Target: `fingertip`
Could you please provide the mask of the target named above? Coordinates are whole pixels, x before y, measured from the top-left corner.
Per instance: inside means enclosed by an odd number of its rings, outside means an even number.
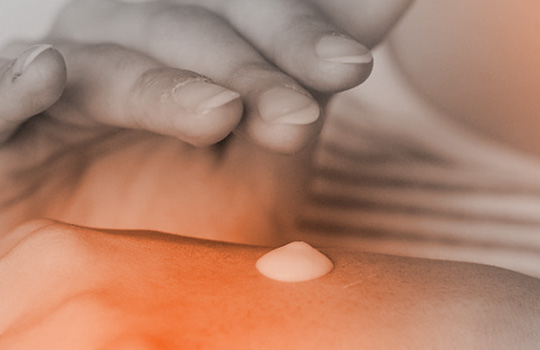
[[[313,91],[328,93],[334,93],[350,89],[363,83],[369,76],[373,68],[373,57],[371,51],[366,47],[352,38],[336,31],[320,31],[313,29],[306,33],[301,32],[289,39],[284,40],[281,52],[276,59],[280,66],[300,83]]]
[[[67,76],[64,58],[56,49],[49,45],[36,45],[25,50],[14,60],[9,64],[0,81],[0,106],[1,114],[0,127],[3,139],[16,129],[20,123],[52,106],[59,99],[63,92],[66,84]]]
[[[373,59],[373,58],[369,49],[352,39],[341,35],[329,34],[331,35],[324,35],[318,39],[315,45],[314,50],[317,56],[324,61],[337,63],[350,64],[361,64],[370,63]]]
[[[272,152],[287,155],[296,154],[316,142],[318,136],[322,128],[322,122],[320,118],[316,122],[306,125],[295,125],[275,123],[248,123],[241,132],[246,137],[256,144],[265,149]]]
[[[33,98],[44,102],[53,103],[59,98],[63,91],[67,80],[67,71],[65,62],[61,53],[51,45],[44,44],[31,47],[25,51],[15,60],[11,70],[11,81],[14,86],[18,84],[26,88],[31,88],[35,94]]]
[[[243,112],[243,104],[239,93],[206,81],[195,81],[183,85],[174,92],[172,98],[179,108],[178,115],[174,124],[178,131],[178,138],[186,142],[198,147],[208,146],[216,143],[222,140],[231,133],[241,120]]]
[[[135,91],[137,91],[128,102],[133,117],[129,117],[123,122],[124,126],[129,126],[130,120],[134,120],[137,127],[162,134],[172,136],[195,146],[206,146],[214,144],[222,140],[231,133],[241,120],[243,111],[243,105],[240,94],[236,92],[213,83],[207,79],[192,72],[169,68],[156,68],[145,72],[137,82]]]
[[[314,46],[314,52],[319,60],[318,64],[324,78],[324,86],[319,87],[317,90],[323,92],[333,92],[342,91],[358,85],[365,81],[371,73],[373,65],[373,57],[371,51],[366,47],[353,39],[343,35],[333,33],[321,36],[316,42]]]
[[[237,97],[224,104],[208,109],[204,110],[195,116],[193,125],[189,129],[182,132],[179,138],[184,141],[198,147],[203,147],[215,144],[223,140],[234,130],[241,120],[243,112],[243,104],[239,94]]]
[[[295,154],[316,139],[322,123],[321,118],[321,109],[316,99],[293,80],[280,74],[267,81],[261,80],[258,85],[245,95],[246,109],[245,116],[235,133],[269,151],[281,154]],[[257,72],[251,74],[256,77]]]
[[[306,125],[314,122],[320,117],[320,110],[316,101],[307,93],[295,88],[280,86],[271,88],[267,90],[258,96],[257,112],[261,119],[268,123],[277,123],[295,125]]]
[[[313,55],[311,59],[313,67],[307,71],[310,72],[307,83],[309,87],[318,92],[330,93],[334,93],[350,89],[363,83],[370,76],[373,66],[373,57],[371,51],[366,47],[348,36],[333,32],[329,34],[325,33],[312,41],[312,49]]]
[[[355,63],[335,62],[321,61],[319,64],[319,69],[320,75],[312,80],[311,87],[315,90],[322,93],[335,93],[351,89],[365,82],[371,74],[373,67],[373,60],[363,63]]]

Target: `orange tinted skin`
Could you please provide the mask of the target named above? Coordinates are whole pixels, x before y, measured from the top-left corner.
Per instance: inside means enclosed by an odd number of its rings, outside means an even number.
[[[539,280],[504,270],[477,265],[392,257],[340,250],[323,250],[335,263],[334,272],[320,279],[300,284],[284,284],[266,279],[255,271],[255,260],[268,249],[203,241],[144,231],[108,232],[47,223],[32,224],[12,233],[6,228],[29,218],[47,215],[63,219],[88,218],[88,223],[115,223],[120,226],[134,217],[118,217],[118,208],[126,205],[138,220],[137,225],[149,219],[148,225],[161,225],[166,217],[173,218],[171,231],[186,235],[222,233],[214,227],[200,227],[205,223],[224,224],[196,216],[206,210],[231,220],[226,233],[240,232],[243,237],[257,227],[267,227],[268,222],[257,222],[276,205],[274,194],[276,187],[290,196],[287,167],[269,166],[259,154],[234,153],[229,158],[214,150],[190,150],[178,158],[184,147],[168,139],[131,132],[109,133],[102,129],[89,131],[97,147],[71,142],[74,129],[51,132],[50,120],[42,119],[34,130],[47,130],[38,138],[32,135],[27,154],[16,147],[2,149],[11,160],[7,181],[17,180],[18,185],[3,193],[4,200],[18,197],[19,201],[5,201],[1,219],[12,220],[2,231],[0,270],[0,349],[93,349],[264,348],[367,348],[372,349],[465,348],[482,349],[535,348],[539,340]],[[194,206],[191,197],[179,203],[177,194],[194,188],[206,199]],[[194,181],[181,188],[174,181],[188,166],[191,179],[203,179],[204,187]],[[249,200],[243,201],[239,211],[229,205],[230,195],[240,190]],[[28,154],[52,155],[53,163],[33,163]],[[220,180],[212,184],[216,169],[224,170],[225,191]],[[42,148],[58,141],[67,148],[61,152]],[[146,201],[125,201],[126,194],[148,196]],[[246,168],[236,168],[236,161],[252,160]],[[267,231],[270,236],[280,231],[270,226]],[[162,199],[158,202],[147,199],[157,194]],[[45,175],[52,181],[46,184],[41,181]],[[149,176],[160,181],[144,181]]]
[[[334,261],[335,268],[330,274],[310,282],[284,283],[271,280],[257,273],[255,261],[269,249],[199,240],[146,231],[99,231],[47,222],[37,222],[21,227],[4,246],[4,254],[0,262],[2,321],[0,325],[0,348],[13,349],[41,348],[114,349],[132,348],[153,349],[203,348],[311,349],[348,348],[386,349],[391,348],[416,349],[502,349],[515,348],[532,349],[539,340],[540,281],[502,269],[470,264],[395,257],[332,249],[321,250]]]
[[[98,130],[90,141],[72,142],[68,148],[50,152],[50,161],[28,165],[29,158],[24,156],[24,152],[51,142],[57,137],[61,139],[70,137],[62,131],[38,135],[30,134],[33,130],[27,130],[28,135],[21,134],[19,141],[23,142],[26,135],[31,140],[25,148],[13,146],[13,170],[6,174],[7,181],[16,184],[0,195],[4,204],[0,226],[5,230],[31,219],[43,217],[87,226],[117,229],[149,229],[182,233],[189,236],[253,244],[285,244],[289,238],[283,234],[291,228],[296,208],[296,203],[302,199],[309,153],[301,153],[294,157],[275,155],[256,147],[245,147],[248,141],[237,138],[231,139],[227,144],[212,148],[193,148],[174,139],[135,131],[105,132]]]

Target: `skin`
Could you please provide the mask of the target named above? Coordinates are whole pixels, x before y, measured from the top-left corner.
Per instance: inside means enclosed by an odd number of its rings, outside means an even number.
[[[269,222],[256,219],[267,217],[261,213],[274,209],[276,194],[264,202],[265,196],[270,196],[275,189],[273,174],[268,175],[265,159],[273,163],[289,164],[294,160],[273,155],[258,148],[246,148],[244,140],[236,138],[217,148],[195,148],[172,137],[141,131],[120,129],[110,125],[118,117],[111,113],[103,123],[95,118],[92,110],[77,103],[70,95],[71,86],[80,86],[81,81],[91,86],[85,90],[91,97],[87,106],[101,105],[108,96],[100,91],[102,86],[113,87],[110,76],[101,64],[102,75],[93,76],[87,58],[81,60],[79,55],[71,53],[70,49],[81,50],[79,46],[61,46],[69,67],[87,72],[91,77],[70,75],[64,96],[45,113],[28,122],[7,140],[1,149],[3,182],[14,184],[2,193],[2,225],[4,231],[32,218],[46,217],[89,225],[116,228],[142,227],[155,228],[171,231],[199,232],[199,228],[210,237],[221,235],[231,240],[244,238],[249,243],[248,232],[253,232],[256,227],[263,227],[252,239],[267,239]],[[34,86],[34,81],[44,78],[39,72],[50,72],[49,68],[62,69],[63,62],[57,51],[51,50],[40,55],[17,81],[19,85]],[[97,52],[105,57],[121,57],[124,50],[115,46],[100,46]],[[238,200],[236,205],[229,205],[230,193],[243,194],[248,200]],[[249,165],[261,170],[238,177],[239,169]],[[237,105],[219,107],[215,112],[227,116],[231,108],[237,108]],[[286,176],[290,166],[274,172],[276,176]],[[258,207],[251,206],[252,200],[260,196],[261,200]],[[145,95],[155,96],[154,92],[143,86]],[[51,74],[49,84],[61,86]],[[255,184],[259,185],[259,192],[247,191]],[[129,66],[126,70],[130,76],[137,67]],[[107,60],[113,70],[118,61]],[[126,193],[130,193],[136,200],[126,200]],[[242,159],[253,159],[241,167]],[[164,109],[164,118],[169,118],[168,109]],[[182,73],[170,69],[169,75]],[[183,109],[179,108],[179,117],[183,117]],[[46,91],[50,88],[44,83],[42,88]],[[142,89],[136,82],[133,89]],[[119,96],[118,100],[125,100],[125,96]],[[142,95],[135,91],[140,101]],[[92,89],[100,93],[92,95]],[[192,178],[201,181],[194,184]],[[254,218],[250,222],[242,218]]]
[[[245,111],[242,121],[234,132],[273,152],[292,154],[313,141],[320,129],[319,123],[308,122],[302,118],[279,118],[273,113],[264,113],[260,104],[279,106],[282,111],[298,111],[298,98],[311,99],[312,107],[317,104],[314,98],[351,88],[363,82],[371,72],[373,61],[357,64],[328,61],[316,55],[316,44],[319,38],[329,35],[350,39],[353,46],[363,49],[365,54],[370,55],[362,43],[367,42],[370,47],[380,42],[411,1],[397,0],[378,6],[375,1],[366,1],[354,6],[355,13],[369,13],[371,21],[361,21],[353,38],[341,26],[352,29],[344,13],[335,13],[333,19],[327,19],[316,7],[326,3],[326,10],[341,7],[340,3],[301,1],[292,2],[286,1],[174,1],[169,3],[162,1],[139,4],[105,1],[75,1],[64,9],[51,33],[53,37],[91,43],[112,42],[140,51],[173,67],[191,70],[207,76],[215,82],[240,93],[243,99]],[[270,97],[264,93],[281,88],[279,96]]]
[[[18,60],[4,62],[4,112],[15,115],[16,123],[7,123],[4,129],[5,139],[0,151],[3,166],[0,176],[14,185],[2,193],[2,226],[6,231],[27,220],[44,217],[94,227],[154,229],[228,241],[256,244],[281,244],[287,239],[275,232],[291,232],[298,202],[302,199],[313,144],[322,124],[322,118],[305,125],[264,122],[259,116],[251,117],[252,99],[280,84],[286,84],[296,90],[304,89],[290,77],[272,66],[216,16],[190,6],[155,3],[138,5],[97,1],[77,1],[65,9],[47,40],[56,47],[41,53],[14,82],[9,67]],[[212,109],[211,114],[199,115],[169,96],[190,101],[200,92],[205,92],[197,82],[213,79],[213,88],[221,85],[241,92],[241,97]],[[209,27],[205,31],[225,33],[224,42],[234,43],[218,52],[207,52],[209,57],[220,57],[220,63],[200,60],[196,48],[204,54],[214,38],[205,35],[187,37],[181,20],[196,14]],[[80,18],[102,12],[124,14],[98,26]],[[175,36],[159,37],[131,35],[132,33],[160,31],[168,26],[173,29],[179,46],[170,45]],[[15,44],[3,51],[4,57],[17,57],[26,46]],[[23,109],[29,96],[42,96],[40,105],[30,111]],[[241,63],[256,70],[237,73],[234,67]],[[235,134],[213,147],[195,148],[188,145],[209,146],[225,138],[232,130]],[[324,106],[327,96],[317,93],[319,105]],[[149,21],[132,21],[146,15]],[[146,42],[154,42],[156,46],[142,47]],[[365,77],[361,73],[355,83],[360,83]],[[90,23],[89,27],[71,24],[76,23]],[[102,44],[102,39],[119,43]],[[135,30],[121,30],[131,24]],[[200,29],[192,20],[188,24]],[[293,156],[280,155],[293,152]]]
[[[4,250],[0,263],[0,277],[11,282],[2,288],[0,302],[3,315],[0,325],[0,346],[11,349],[42,348],[114,349],[241,348],[301,348],[326,349],[330,347],[382,349],[397,347],[408,349],[534,349],[540,338],[539,312],[540,308],[540,281],[510,271],[472,264],[404,258],[333,249],[322,250],[336,264],[333,272],[317,280],[288,284],[267,279],[256,271],[255,262],[268,248],[234,245],[193,239],[146,231],[99,231],[39,220],[20,227],[4,239]]]
[[[263,232],[256,240],[275,236],[276,210],[294,208],[294,204],[281,198],[298,198],[295,192],[300,158],[279,156],[248,145],[244,139],[234,137],[213,148],[195,149],[171,135],[155,135],[162,123],[118,125],[118,114],[96,114],[81,102],[94,97],[97,106],[106,102],[107,93],[83,94],[119,86],[105,75],[94,75],[109,61],[109,69],[121,75],[125,59],[114,61],[127,49],[112,45],[76,44],[57,35],[59,51],[47,51],[17,82],[28,88],[10,100],[17,107],[30,98],[30,86],[63,91],[67,66],[68,78],[64,93],[58,102],[49,94],[36,109],[48,111],[25,123],[5,140],[1,151],[3,180],[15,185],[3,193],[0,275],[3,317],[0,346],[12,349],[37,347],[95,349],[139,349],[191,347],[272,348],[297,347],[328,348],[343,343],[342,348],[456,348],[533,348],[538,341],[539,281],[513,272],[477,265],[392,257],[340,250],[323,250],[336,264],[334,272],[324,278],[304,284],[284,285],[266,279],[254,271],[255,260],[269,249],[203,241],[147,231],[104,231],[48,222],[32,222],[17,229],[11,228],[32,218],[47,216],[88,225],[127,228],[128,224],[156,226],[179,214],[184,215],[165,230],[186,235],[212,232],[239,242],[257,229]],[[237,193],[245,195],[240,208],[232,206],[228,198]],[[114,91],[124,97],[139,85],[128,85]],[[151,64],[131,77],[136,81],[144,72],[156,70],[154,59]],[[149,51],[144,59],[131,51],[129,62],[148,62]],[[24,123],[32,114],[19,110],[17,120]],[[92,72],[93,80],[69,72]],[[269,221],[246,223],[238,218],[260,219]],[[286,139],[305,144],[295,133]],[[229,233],[239,232],[241,237],[231,237]],[[121,200],[127,195],[138,200]],[[194,196],[181,197],[191,190]],[[201,229],[207,223],[215,226]]]

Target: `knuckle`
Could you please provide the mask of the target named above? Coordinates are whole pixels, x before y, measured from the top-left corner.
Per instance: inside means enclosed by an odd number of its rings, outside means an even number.
[[[142,73],[134,82],[127,96],[126,105],[130,106],[131,115],[130,117],[136,126],[140,128],[163,132],[159,126],[162,121],[158,118],[149,118],[148,116],[152,114],[157,115],[156,107],[156,103],[163,103],[174,100],[178,89],[185,85],[194,82],[211,82],[210,79],[191,71],[167,67],[158,67],[149,69]],[[169,118],[173,118],[172,113]],[[173,125],[172,119],[170,124]]]
[[[142,93],[150,91],[159,91],[163,93],[167,92],[171,94],[173,89],[191,82],[199,81],[210,82],[210,79],[191,71],[183,70],[167,67],[158,67],[156,68],[152,68],[142,73],[136,81],[134,90]]]

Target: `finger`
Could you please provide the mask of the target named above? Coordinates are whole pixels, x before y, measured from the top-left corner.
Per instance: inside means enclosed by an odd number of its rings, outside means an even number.
[[[391,0],[387,1],[373,0],[313,0],[326,15],[337,25],[365,45],[370,48],[374,47],[382,41],[386,35],[402,16],[414,0]]]
[[[15,60],[0,59],[0,142],[4,142],[9,139],[22,123],[31,117],[45,110],[58,100],[64,89],[66,78],[66,70],[64,60],[60,53],[50,45],[38,45],[27,48]],[[13,51],[20,52],[13,46],[8,52]]]
[[[238,123],[242,115],[242,103],[238,93],[212,83],[206,78],[190,71],[169,68],[151,58],[114,44],[89,45],[64,42],[57,45],[65,56],[69,74],[66,92],[59,102],[48,112],[58,118],[67,118],[74,123],[74,116],[79,116],[78,122],[90,121],[120,127],[147,130],[157,133],[176,137],[186,142],[199,146],[214,144],[227,136]]]
[[[320,112],[317,104],[307,91],[290,77],[268,63],[223,20],[203,9],[159,3],[129,4],[105,1],[77,3],[67,8],[54,30],[54,35],[72,38],[89,42],[111,41],[124,44],[153,56],[168,65],[196,71],[209,77],[215,81],[238,92],[242,95],[246,109],[245,118],[237,131],[267,148],[283,152],[292,152],[309,141],[318,128],[314,122],[318,119]],[[285,129],[284,136],[277,135]]]
[[[373,59],[369,50],[326,19],[311,2],[304,0],[291,1],[287,0],[263,0],[259,1],[245,0],[231,0],[225,6],[219,5],[224,15],[238,31],[259,49],[268,59],[290,75],[294,77],[305,86],[318,91],[327,92],[335,92],[345,90],[360,84],[371,74]]]

